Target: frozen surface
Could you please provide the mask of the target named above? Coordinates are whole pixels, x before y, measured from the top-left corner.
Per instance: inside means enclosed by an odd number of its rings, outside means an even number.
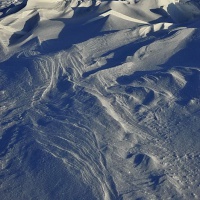
[[[25,200],[29,199],[46,200],[149,200],[172,199],[179,200],[200,199],[200,119],[200,34],[199,1],[145,0],[113,1],[98,1],[30,0],[26,1],[0,1],[1,8],[0,27],[0,186],[0,200]]]

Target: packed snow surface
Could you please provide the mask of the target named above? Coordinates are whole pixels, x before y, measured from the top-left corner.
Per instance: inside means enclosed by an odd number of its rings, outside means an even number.
[[[84,0],[86,1],[46,0],[10,1],[0,0],[0,168],[0,200],[56,200],[179,200],[200,199],[200,57],[200,1],[146,0],[102,1]]]

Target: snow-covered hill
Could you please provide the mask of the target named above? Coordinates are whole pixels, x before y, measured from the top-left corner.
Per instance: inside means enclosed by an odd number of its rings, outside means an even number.
[[[22,200],[32,199],[43,200],[91,200],[95,199],[104,200],[139,200],[143,199],[152,200],[169,199],[184,200],[200,198],[200,141],[199,137],[200,99],[200,34],[199,1],[145,0],[111,1],[100,1],[28,0],[27,2],[17,1],[13,2],[1,1],[0,36],[0,173],[0,200],[9,200],[13,199]]]

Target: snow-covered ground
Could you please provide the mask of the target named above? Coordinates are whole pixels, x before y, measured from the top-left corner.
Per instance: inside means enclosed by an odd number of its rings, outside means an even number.
[[[1,8],[0,25],[0,184],[0,200],[25,200],[29,199],[46,200],[167,200],[173,199],[178,200],[200,199],[200,73],[200,20],[199,1],[146,0],[102,1],[87,0],[83,1],[47,0],[29,0],[27,1],[0,1]]]

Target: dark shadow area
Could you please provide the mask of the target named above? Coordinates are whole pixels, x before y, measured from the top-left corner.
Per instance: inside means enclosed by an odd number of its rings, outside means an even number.
[[[151,24],[166,23],[172,23],[174,26],[176,23],[168,14],[168,17],[164,17],[162,16],[154,20],[148,22]]]
[[[168,12],[170,16],[173,20],[174,21],[177,23],[182,23],[187,21],[188,19],[181,10],[177,8],[177,7],[174,3],[170,3],[172,4],[169,4],[167,8],[167,12]]]
[[[61,92],[65,92],[72,88],[73,84],[73,83],[69,81],[65,78],[63,77],[61,77],[58,81],[57,85],[57,89]]]
[[[161,180],[161,178],[165,175],[155,175],[151,174],[149,177],[150,181],[152,184],[154,191],[156,189],[158,185],[164,182],[166,180]]]
[[[44,118],[42,118],[38,120],[37,123],[38,125],[43,126],[48,126],[51,122],[52,121],[48,121]]]
[[[142,163],[143,159],[144,161],[145,155],[143,154],[139,154],[135,156],[134,162],[135,166],[137,166]]]
[[[190,100],[195,98],[200,99],[200,72],[197,70],[192,70],[191,75],[187,76],[185,76],[187,82],[183,89],[180,91],[180,95],[182,99],[176,102],[179,104],[184,106],[188,104]]]
[[[149,23],[152,24],[161,23],[165,22],[167,23],[171,23],[175,22],[173,20],[167,12],[161,7],[162,8],[150,9],[151,12],[157,14],[161,16],[161,17],[158,18],[158,19],[150,21]]]
[[[128,159],[132,158],[134,154],[129,152],[126,157]]]
[[[154,91],[151,90],[146,96],[143,102],[144,105],[148,105],[149,104],[153,101],[155,96]]]
[[[159,17],[158,19],[150,21],[148,22],[151,24],[164,23],[162,22],[167,23],[174,23],[174,22],[169,16],[168,18],[164,17]]]
[[[17,59],[19,58],[15,55],[13,56],[4,62],[2,62],[0,66],[1,72],[2,74],[6,74],[5,75],[10,82],[13,81],[18,80],[18,77],[21,76],[26,68],[31,68],[31,63],[32,61],[28,59],[24,58],[25,59]]]
[[[145,169],[148,170],[150,162],[151,162],[151,159],[148,155],[140,153],[141,154],[137,154],[135,157],[134,162],[134,167],[136,167],[140,166],[140,167]]]
[[[151,12],[162,16],[165,17],[169,17],[168,13],[161,7],[161,8],[150,9]]]
[[[9,45],[15,44],[15,43],[19,42],[20,39],[24,39],[24,36],[27,34],[27,38],[29,35],[29,34],[26,33],[32,32],[30,31],[32,30],[38,25],[40,18],[39,13],[38,13],[32,17],[28,20],[26,22],[24,26],[21,31],[22,32],[17,33],[19,32],[14,33],[10,38],[9,41]]]
[[[14,144],[11,144],[13,137],[14,133],[16,130],[17,126],[12,126],[12,127],[7,129],[2,136],[0,140],[0,157],[2,157],[6,155],[9,150],[10,147],[11,149]]]

